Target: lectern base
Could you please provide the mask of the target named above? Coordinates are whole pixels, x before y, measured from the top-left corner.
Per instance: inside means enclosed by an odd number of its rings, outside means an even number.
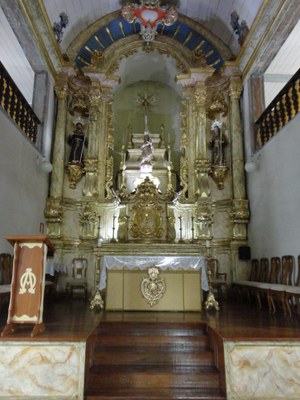
[[[16,325],[21,325],[19,324],[9,323],[8,325],[7,323],[1,333],[1,337],[2,337],[6,336],[15,331]],[[31,333],[31,337],[33,337],[40,333],[44,332],[45,331],[45,327],[44,323],[37,323],[39,324],[35,324],[33,329]]]

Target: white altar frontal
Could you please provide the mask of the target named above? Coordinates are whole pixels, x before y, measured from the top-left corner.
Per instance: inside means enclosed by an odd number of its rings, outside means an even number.
[[[192,256],[128,256],[103,256],[100,280],[100,290],[106,289],[106,295],[105,308],[108,310],[121,310],[174,311],[201,311],[202,295],[202,290],[208,290],[208,286],[205,265],[205,258]]]

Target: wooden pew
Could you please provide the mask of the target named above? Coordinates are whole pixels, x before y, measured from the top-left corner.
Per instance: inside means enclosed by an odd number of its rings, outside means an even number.
[[[269,276],[267,277],[266,282],[257,282],[256,286],[254,287],[258,305],[261,310],[262,306],[261,296],[265,296],[267,300],[269,309],[270,312],[271,310],[271,305],[269,301],[269,291],[272,286],[279,283],[279,279],[281,268],[281,261],[280,257],[272,257],[271,260],[271,265],[269,273]],[[265,269],[266,271],[269,266],[269,260],[265,258],[261,260],[261,263],[265,265]]]
[[[245,294],[247,298],[250,303],[251,295],[253,293],[253,289],[259,280],[261,276],[261,265],[258,259],[252,259],[251,262],[251,268],[250,275],[248,280],[238,281],[233,282],[233,287],[234,291],[238,293],[238,296],[241,300]]]
[[[285,287],[284,291],[284,295],[285,307],[289,316],[293,316],[292,315],[293,312],[297,312],[298,307],[299,303],[296,303],[296,299],[300,299],[300,255],[298,255],[298,269],[297,280],[295,281],[295,285],[289,287]]]
[[[282,257],[282,262],[281,275],[280,280],[278,284],[271,285],[268,291],[268,299],[270,306],[270,311],[274,313],[276,312],[275,300],[279,300],[281,304],[285,315],[289,312],[286,305],[286,301],[285,294],[286,290],[292,287],[292,278],[294,270],[295,262],[294,257],[290,255],[286,255]]]

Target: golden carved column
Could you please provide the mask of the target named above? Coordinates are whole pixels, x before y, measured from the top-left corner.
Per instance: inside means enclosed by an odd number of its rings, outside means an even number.
[[[105,125],[106,145],[105,162],[106,160],[105,169],[105,199],[110,200],[114,198],[114,195],[112,190],[113,184],[113,157],[110,151],[114,149],[114,138],[113,134],[114,130],[113,125],[112,97],[112,92],[110,89],[107,93],[105,101]]]
[[[51,197],[60,198],[62,195],[63,190],[64,168],[65,141],[65,131],[67,115],[67,95],[68,97],[67,87],[55,87],[55,92],[58,99],[58,103],[55,136],[54,142],[53,161],[52,179],[51,182],[50,195]]]
[[[196,190],[195,173],[194,162],[196,153],[195,144],[196,143],[195,136],[195,113],[194,86],[188,85],[183,87],[183,96],[184,112],[183,112],[185,120],[185,132],[186,136],[185,147],[185,153],[182,157],[181,163],[182,165],[182,175],[185,175],[184,178],[186,180],[187,190],[185,194],[188,193],[188,198],[189,200],[193,199]]]
[[[233,230],[233,238],[237,240],[247,240],[247,230],[246,228],[249,221],[249,214],[248,201],[246,198],[244,168],[243,143],[242,130],[240,112],[239,102],[242,89],[241,81],[239,76],[232,76],[230,79],[230,87],[229,92],[231,108],[232,153],[232,167],[233,189],[233,210],[232,214],[234,223]]]
[[[97,196],[98,194],[97,182],[98,164],[98,148],[99,142],[98,138],[99,132],[99,126],[98,122],[100,113],[99,106],[100,108],[100,93],[99,89],[94,91],[89,94],[90,105],[89,126],[88,146],[87,155],[85,159],[85,173],[86,171],[85,185],[83,191],[83,196]]]
[[[107,159],[109,155],[109,149],[113,147],[113,138],[111,134],[112,114],[111,110],[112,106],[112,88],[107,87],[102,89],[101,102],[100,101],[99,117],[98,130],[99,128],[98,138],[99,142],[98,153],[98,180],[97,178],[98,197],[100,202],[104,202],[106,195],[107,175],[109,171],[107,171],[108,167],[113,167],[107,165]],[[112,178],[113,171],[111,171],[111,180]]]
[[[200,198],[208,198],[210,195],[209,181],[210,163],[207,157],[206,125],[206,91],[204,82],[198,82],[196,86],[195,96],[196,104],[196,118],[197,152],[195,160],[195,168],[197,172],[198,182],[198,186],[197,193]]]
[[[67,112],[67,101],[68,91],[67,86],[63,85],[64,86],[55,86],[55,92],[58,99],[58,103],[54,144],[53,158],[52,162],[53,166],[50,192],[50,196],[47,200],[45,211],[45,216],[47,223],[47,234],[52,238],[59,238],[61,234],[62,209],[61,202],[63,190],[64,174],[65,135]]]

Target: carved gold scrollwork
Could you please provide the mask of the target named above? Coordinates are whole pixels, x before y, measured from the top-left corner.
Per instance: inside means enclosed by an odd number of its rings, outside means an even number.
[[[70,181],[70,185],[69,185],[71,189],[75,189],[82,176],[84,172],[84,168],[81,165],[77,164],[73,164],[69,163],[66,168],[67,173]]]
[[[198,173],[210,173],[211,171],[211,165],[209,161],[210,160],[204,159],[199,159],[195,160],[196,169]]]
[[[162,214],[163,210],[161,206],[153,207],[153,205],[143,204],[138,204],[132,207],[133,215],[131,229],[131,235],[136,238],[146,238],[155,237],[159,238],[163,236]]]
[[[81,114],[82,116],[86,117],[90,114],[89,113],[90,104],[88,96],[84,94],[79,91],[79,92],[73,94],[72,98],[69,105],[69,111],[71,115],[74,115],[76,112]]]
[[[181,155],[180,162],[180,185],[182,186],[182,190],[180,192],[180,198],[185,198],[187,194],[188,188],[188,162],[186,158],[182,156]]]
[[[246,226],[249,221],[250,213],[249,211],[248,200],[244,199],[235,199],[233,202],[233,207],[231,216],[234,223],[233,230],[233,239],[240,240],[245,240],[247,239],[247,235]]]
[[[96,238],[96,230],[97,212],[95,211],[95,207],[88,203],[85,206],[82,213],[80,215],[80,222],[82,229],[82,237],[91,239],[92,238]]]
[[[224,117],[228,114],[228,107],[225,100],[224,93],[222,92],[217,92],[212,99],[210,104],[207,109],[207,113],[208,117],[212,120],[216,119],[219,114],[222,114],[223,118]]]
[[[206,100],[206,91],[202,88],[198,89],[197,89],[195,93],[195,99],[196,105],[197,107],[201,107],[205,106]]]
[[[112,191],[113,181],[113,157],[111,156],[107,158],[106,167],[105,180],[106,198],[108,199],[112,199],[114,196]]]
[[[45,218],[54,220],[60,222],[62,218],[62,207],[60,201],[60,199],[49,197],[47,200],[47,202],[44,214],[45,214]]]
[[[67,87],[65,87],[55,86],[55,93],[59,100],[60,99],[64,100],[66,99],[68,95],[68,91]]]
[[[61,203],[61,199],[57,198],[49,197],[47,200],[46,207],[44,212],[45,218],[47,222],[47,234],[52,238],[56,238],[60,237],[61,223],[62,221],[63,211]]]
[[[231,81],[230,86],[229,95],[232,100],[239,100],[242,92],[242,85],[239,77],[235,77],[237,78],[232,78]]]
[[[151,307],[157,303],[163,296],[165,292],[166,288],[165,282],[163,278],[159,278],[159,269],[156,267],[152,267],[148,269],[148,278],[143,278],[141,285],[141,291],[145,299],[147,300]]]
[[[213,215],[211,205],[210,203],[205,202],[199,204],[198,209],[196,215],[196,236],[198,239],[205,240],[210,240],[211,238],[211,228]]]
[[[235,199],[233,205],[232,217],[235,222],[242,221],[244,222],[248,222],[250,215],[248,203],[248,200],[244,199]]]
[[[214,165],[211,170],[210,174],[217,185],[217,187],[219,190],[223,190],[224,188],[224,184],[226,177],[228,173],[228,167],[224,165]]]
[[[133,238],[145,239],[162,238],[165,232],[164,231],[163,217],[164,209],[161,204],[159,196],[156,187],[150,179],[146,178],[137,188],[137,192],[135,202],[131,209],[132,214],[130,226],[130,233]]]
[[[104,302],[101,295],[100,290],[96,291],[94,298],[91,301],[90,305],[90,309],[93,310],[94,308],[98,308],[103,309],[104,307]]]

